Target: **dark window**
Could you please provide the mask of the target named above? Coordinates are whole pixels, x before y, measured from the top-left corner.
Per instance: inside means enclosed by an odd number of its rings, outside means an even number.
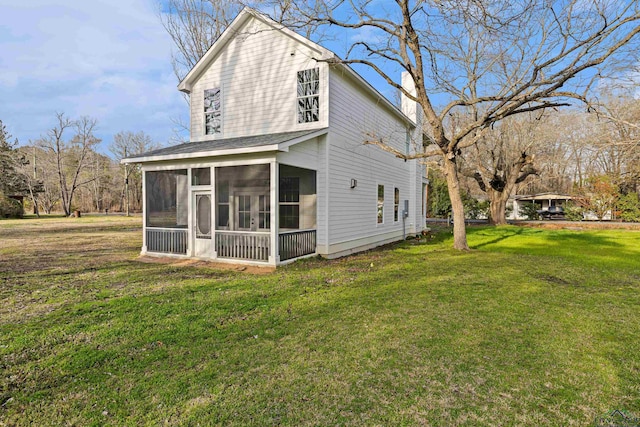
[[[394,221],[398,222],[399,218],[399,214],[400,196],[399,190],[398,188],[394,188]]]
[[[280,204],[280,222],[279,227],[285,229],[299,229],[299,205],[295,204],[287,205]]]
[[[299,202],[299,177],[286,177],[284,178],[280,178],[280,185],[279,200],[280,202],[295,203]]]
[[[219,204],[218,207],[218,216],[217,214],[218,220],[218,227],[228,227],[229,223],[229,205]]]
[[[287,229],[299,229],[299,204],[300,198],[299,177],[284,177],[280,178],[279,197],[280,206],[279,207],[279,227]]]

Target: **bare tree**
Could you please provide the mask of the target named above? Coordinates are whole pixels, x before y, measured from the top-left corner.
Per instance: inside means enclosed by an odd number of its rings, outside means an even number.
[[[65,215],[71,215],[73,197],[78,188],[92,181],[93,177],[81,181],[80,176],[87,164],[88,157],[94,146],[101,142],[93,135],[97,124],[97,120],[87,117],[82,117],[76,121],[71,120],[62,113],[56,113],[58,123],[48,131],[47,135],[39,140],[39,145],[54,158],[63,210]],[[64,139],[66,134],[71,128],[76,130],[75,136],[69,141]]]
[[[597,120],[594,124],[593,143],[595,154],[594,159],[598,172],[614,178],[623,192],[636,191],[640,190],[640,107],[633,93],[618,90],[613,93],[607,93],[599,103]],[[633,89],[637,90],[637,86]]]
[[[150,136],[142,132],[135,133],[128,131],[117,132],[108,148],[118,163],[125,157],[137,155],[159,148],[160,144],[153,142]],[[129,201],[130,194],[128,190],[133,192],[134,208],[140,209],[142,200],[142,178],[141,169],[139,164],[128,164],[124,165],[120,165],[124,178],[120,195],[120,211],[124,210],[125,206],[125,201]]]
[[[496,0],[489,2],[475,0],[421,1],[398,0],[381,5],[370,1],[293,2],[282,0],[290,19],[297,19],[301,22],[355,31],[368,30],[368,37],[352,43],[343,58],[328,59],[329,63],[363,64],[373,69],[390,85],[421,106],[424,114],[424,129],[431,145],[425,152],[409,156],[386,145],[381,137],[365,137],[364,143],[376,145],[400,158],[423,158],[437,153],[446,177],[454,214],[454,248],[468,250],[457,163],[462,151],[476,144],[494,124],[510,116],[555,107],[568,106],[572,100],[585,101],[596,75],[615,62],[620,66],[633,57],[640,31],[638,1],[622,2],[569,0],[549,2]],[[403,88],[388,70],[408,71],[415,84],[415,93]],[[461,126],[448,126],[449,115],[459,113],[469,114],[470,119]],[[441,108],[435,104],[441,97],[445,99]]]
[[[164,27],[174,42],[176,49],[172,54],[172,64],[174,72],[178,80],[182,80],[199,59],[201,58],[229,24],[242,7],[240,1],[230,0],[169,0],[157,3],[160,9],[160,18]]]
[[[490,204],[489,212],[490,222],[495,225],[506,224],[506,209],[507,201],[514,191],[517,185],[524,182],[528,177],[539,174],[534,162],[536,148],[542,145],[540,139],[544,137],[541,118],[523,114],[519,117],[509,117],[487,132],[483,138],[461,156],[461,170],[463,174],[474,179],[481,191],[487,194]]]

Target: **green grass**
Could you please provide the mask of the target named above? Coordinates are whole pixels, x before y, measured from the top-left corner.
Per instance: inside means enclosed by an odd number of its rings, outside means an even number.
[[[611,409],[623,409],[640,416],[640,233],[636,231],[576,231],[510,227],[469,229],[470,254],[451,251],[451,235],[445,231],[426,243],[409,242],[339,260],[305,260],[261,276],[206,267],[137,262],[141,240],[139,219],[107,218],[0,221],[0,425],[351,425],[360,426],[383,425],[586,425]]]

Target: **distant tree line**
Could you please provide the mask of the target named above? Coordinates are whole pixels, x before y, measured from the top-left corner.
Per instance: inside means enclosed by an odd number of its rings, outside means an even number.
[[[10,135],[4,123],[0,119],[0,216],[23,216],[25,208],[37,215],[59,213],[69,216],[76,210],[88,212],[140,211],[142,207],[142,177],[139,165],[123,165],[119,163],[122,158],[152,150],[161,146],[143,132],[122,131],[116,134],[108,145],[109,155],[101,154],[97,148],[102,141],[96,137],[97,119],[84,116],[74,120],[62,113],[57,113],[52,127],[36,140],[22,145]]]
[[[459,165],[460,175],[464,177],[461,188],[467,218],[486,216],[495,224],[504,223],[507,210],[507,202],[510,196],[552,192],[573,196],[573,201],[566,209],[568,218],[577,219],[588,213],[600,219],[607,217],[627,221],[640,221],[640,105],[632,90],[624,91],[619,88],[601,96],[597,110],[568,110],[560,112],[554,110],[512,117],[495,126],[471,149],[465,152]],[[446,217],[452,212],[445,181],[434,162],[430,175],[428,215],[435,217]],[[536,217],[536,207],[531,207],[531,216]],[[477,199],[488,203],[478,204]]]

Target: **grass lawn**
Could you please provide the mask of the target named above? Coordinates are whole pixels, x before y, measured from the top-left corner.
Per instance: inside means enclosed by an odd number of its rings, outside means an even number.
[[[140,219],[119,217],[0,220],[0,425],[349,425],[353,426],[450,425],[586,426],[608,411],[620,408],[640,417],[640,232],[548,230],[511,227],[469,229],[470,254],[451,251],[451,235],[446,231],[427,243],[404,243],[338,260],[305,260],[263,275],[204,267],[137,262],[141,239]]]

